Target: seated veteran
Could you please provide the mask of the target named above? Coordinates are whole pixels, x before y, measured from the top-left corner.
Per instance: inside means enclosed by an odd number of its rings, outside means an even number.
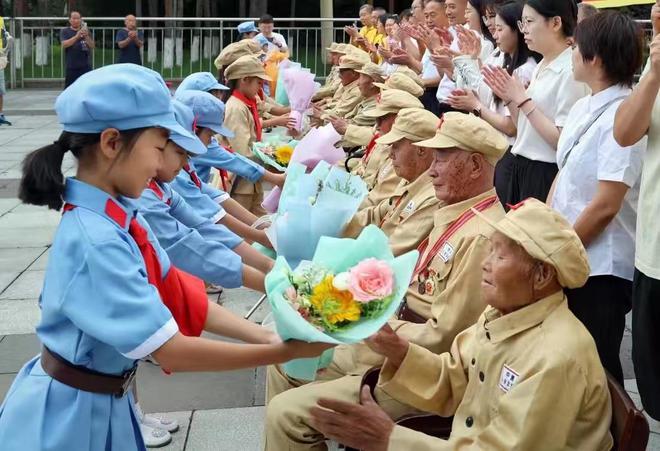
[[[340,145],[345,148],[352,148],[367,145],[373,136],[373,128],[375,124],[375,118],[367,113],[376,107],[377,97],[380,93],[380,88],[374,84],[384,82],[384,73],[380,67],[374,63],[368,62],[359,71],[358,88],[363,99],[354,109],[343,117],[330,116],[329,121],[334,128],[343,138]]]
[[[335,51],[338,55],[337,62],[337,78],[340,82],[338,87],[330,97],[327,97],[313,103],[318,108],[326,108],[330,109],[334,107],[337,102],[342,96],[346,88],[343,85],[339,76],[339,63],[342,57],[350,54],[354,55],[365,63],[370,61],[370,57],[368,53],[350,44],[338,44]]]
[[[571,450],[610,451],[613,443],[610,431],[612,412],[607,380],[592,337],[583,325],[569,310],[563,289],[578,288],[586,282],[590,271],[586,252],[572,226],[556,212],[536,199],[528,199],[515,206],[499,222],[483,216],[494,228],[491,251],[483,263],[481,285],[484,299],[489,306],[476,323],[456,337],[449,351],[438,355],[410,342],[386,327],[367,341],[373,350],[386,357],[378,385],[386,393],[419,409],[446,417],[454,415],[451,434],[447,441],[394,425],[387,412],[374,403],[367,388],[361,393],[362,406],[322,399],[311,412],[311,424],[325,435],[346,445],[364,450],[531,450],[538,451]]]
[[[368,58],[351,53],[340,58],[339,75],[342,86],[341,92],[338,98],[334,99],[333,103],[326,105],[324,109],[314,109],[314,113],[312,117],[317,123],[320,120],[325,121],[332,117],[344,117],[349,113],[360,103],[364,100],[358,87],[360,75],[357,71],[362,69],[363,66],[370,61]]]
[[[476,117],[459,113],[448,113],[433,139],[419,142],[415,146],[434,148],[435,156],[429,172],[440,206],[434,215],[434,229],[420,247],[420,256],[412,283],[406,294],[412,314],[405,320],[391,320],[390,324],[403,337],[435,353],[447,352],[458,334],[475,323],[485,308],[481,295],[481,266],[491,247],[488,238],[493,229],[483,217],[474,215],[472,208],[483,213],[484,217],[497,221],[504,217],[504,211],[495,194],[493,186],[494,165],[508,147],[508,141],[486,122]],[[278,365],[269,367],[267,377],[266,450],[326,450],[325,436],[311,424],[309,413],[321,397],[332,398],[351,403],[358,402],[361,380],[367,370],[383,363],[384,357],[368,348],[364,343],[335,347],[331,364],[318,374],[315,382],[309,384],[287,377]],[[415,410],[407,403],[393,398],[381,389],[374,394],[380,405],[393,419]]]
[[[372,224],[377,226],[388,236],[391,249],[394,255],[400,255],[417,248],[421,241],[429,235],[433,226],[433,217],[438,208],[438,201],[429,171],[435,153],[433,149],[416,146],[413,143],[432,138],[435,134],[439,120],[437,116],[421,108],[407,108],[399,111],[390,132],[381,137],[376,141],[390,147],[390,158],[395,173],[402,180],[390,199],[385,199],[378,205],[359,210],[345,229],[344,236],[356,238],[365,226]]]
[[[382,93],[377,99],[376,107],[365,114],[375,118],[376,124],[376,129],[364,150],[364,154],[350,172],[358,175],[364,180],[370,193],[359,208],[378,205],[382,201],[390,198],[401,181],[401,179],[393,169],[390,157],[390,145],[377,142],[380,137],[390,132],[399,111],[405,108],[423,108],[423,104],[415,97],[403,91],[392,89]]]
[[[325,80],[324,85],[316,92],[312,98],[313,103],[323,99],[331,97],[337,90],[341,84],[339,77],[339,60],[342,54],[338,53],[339,46],[344,46],[347,44],[340,44],[333,42],[330,47],[326,48],[328,52],[327,59],[327,63],[331,65],[331,69]]]

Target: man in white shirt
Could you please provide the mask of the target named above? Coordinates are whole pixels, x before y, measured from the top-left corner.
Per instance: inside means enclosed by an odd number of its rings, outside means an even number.
[[[456,89],[455,76],[453,72],[453,64],[451,56],[445,57],[442,65],[437,64],[438,60],[432,57],[438,71],[442,76],[436,93],[436,97],[440,105],[441,113],[455,110],[448,104],[448,99],[452,91]],[[453,52],[459,52],[459,47],[456,26],[465,24],[466,19],[465,12],[467,5],[467,0],[446,0],[446,14],[450,26],[448,30],[451,35],[452,41],[449,50]]]
[[[572,290],[566,290],[569,308],[583,323],[594,337],[603,366],[622,384],[623,372],[619,357],[620,346],[625,328],[625,316],[631,309],[636,219],[643,154],[646,143],[645,139],[629,147],[622,147],[615,141],[612,129],[616,111],[623,100],[630,95],[635,73],[642,63],[642,47],[635,22],[622,13],[608,11],[584,20],[577,31],[572,60],[575,80],[588,84],[592,94],[577,101],[570,111],[558,142],[557,163],[560,169],[548,202],[571,222],[587,251],[591,270],[590,276],[585,286]]]
[[[259,21],[259,27],[260,33],[255,38],[258,43],[261,37],[265,38],[268,42],[268,49],[267,54],[275,51],[288,52],[288,47],[285,39],[280,33],[273,32],[274,26],[274,17],[268,14],[264,14]]]
[[[620,146],[631,146],[648,134],[648,143],[645,155],[641,183],[638,213],[636,242],[635,271],[633,283],[633,360],[640,396],[646,413],[660,421],[660,360],[658,356],[658,345],[660,341],[660,267],[660,235],[658,225],[660,218],[660,129],[660,46],[660,7],[657,3],[653,6],[651,15],[654,31],[654,36],[650,49],[650,56],[640,82],[629,97],[622,103],[617,112],[614,124],[614,136]]]

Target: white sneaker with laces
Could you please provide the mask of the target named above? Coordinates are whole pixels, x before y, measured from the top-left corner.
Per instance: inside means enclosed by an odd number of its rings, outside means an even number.
[[[179,427],[177,420],[173,419],[169,419],[165,417],[148,414],[144,414],[141,420],[141,424],[149,426],[153,428],[162,429],[167,431],[171,433],[178,431]]]
[[[144,442],[146,447],[151,448],[156,448],[164,446],[168,444],[172,441],[172,437],[170,433],[163,429],[154,428],[143,423],[140,423],[140,428]]]

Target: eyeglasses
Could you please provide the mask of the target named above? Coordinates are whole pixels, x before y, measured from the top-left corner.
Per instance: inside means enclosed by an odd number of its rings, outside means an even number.
[[[527,18],[522,18],[522,20],[517,21],[518,29],[519,29],[522,34],[525,30],[533,21]]]

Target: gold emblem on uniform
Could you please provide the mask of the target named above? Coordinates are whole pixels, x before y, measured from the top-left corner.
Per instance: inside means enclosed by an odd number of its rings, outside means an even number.
[[[436,287],[436,283],[434,279],[436,272],[432,269],[426,269],[419,274],[417,279],[418,283],[418,293],[421,295],[433,295]]]

